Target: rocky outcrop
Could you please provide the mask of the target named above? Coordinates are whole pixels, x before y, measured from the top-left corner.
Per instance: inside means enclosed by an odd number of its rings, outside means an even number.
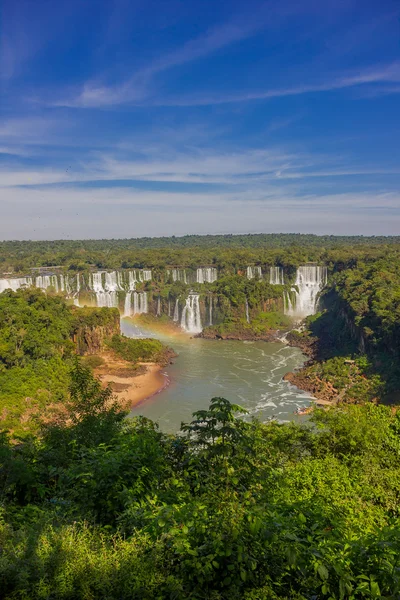
[[[105,341],[120,333],[120,317],[118,309],[110,308],[85,308],[75,310],[75,321],[73,335],[73,340],[76,346],[76,350],[79,355],[93,355],[98,354],[105,349]]]
[[[316,376],[311,376],[304,370],[294,373],[289,371],[283,378],[284,380],[309,393],[316,398],[316,404],[327,405],[336,404],[340,399],[340,395],[337,389],[329,382],[323,380]]]
[[[295,330],[289,332],[286,336],[286,340],[289,346],[298,347],[304,354],[313,359],[317,356],[317,349],[318,339],[305,333]]]
[[[200,337],[206,339],[234,340],[245,341],[277,341],[279,336],[283,332],[275,331],[266,331],[261,334],[252,332],[251,330],[245,331],[247,330],[240,331],[240,330],[225,332],[218,328],[208,327],[195,337]]]

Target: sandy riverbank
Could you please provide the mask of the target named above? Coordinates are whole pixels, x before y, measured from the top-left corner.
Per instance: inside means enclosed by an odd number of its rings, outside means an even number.
[[[116,358],[108,354],[103,354],[102,357],[105,362],[102,366],[95,369],[95,375],[98,376],[104,385],[110,384],[114,394],[122,406],[126,409],[136,406],[142,402],[158,393],[169,384],[168,377],[162,373],[163,367],[155,363],[140,363],[139,367],[136,371],[128,362]]]

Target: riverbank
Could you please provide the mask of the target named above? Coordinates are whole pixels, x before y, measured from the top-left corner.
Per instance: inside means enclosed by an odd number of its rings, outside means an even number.
[[[245,331],[223,332],[214,328],[208,327],[204,330],[195,336],[203,339],[212,340],[224,340],[247,341],[262,341],[271,342],[280,341],[279,337],[283,333],[280,331],[269,331],[259,334],[254,333],[250,331]]]
[[[307,368],[303,368],[297,372],[290,372],[284,375],[283,380],[286,381],[300,389],[309,393],[314,397],[316,406],[332,406],[336,405],[340,398],[337,390],[328,381],[323,381],[319,378],[315,376],[313,377],[308,374]]]
[[[114,356],[110,353],[101,353],[100,358],[104,361],[102,365],[94,369],[94,375],[97,376],[104,385],[110,385],[113,392],[122,408],[127,410],[136,406],[160,392],[169,385],[169,378],[162,372],[163,366],[154,362],[144,363],[140,363],[135,367],[130,363]]]

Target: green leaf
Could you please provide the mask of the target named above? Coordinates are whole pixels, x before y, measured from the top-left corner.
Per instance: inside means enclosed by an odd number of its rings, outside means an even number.
[[[329,573],[326,567],[322,564],[320,564],[317,569],[317,571],[322,580],[325,581],[329,578]]]

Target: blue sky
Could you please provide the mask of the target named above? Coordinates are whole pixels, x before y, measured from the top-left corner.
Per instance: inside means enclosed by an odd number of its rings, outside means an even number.
[[[329,234],[400,234],[400,5],[398,0],[254,1],[190,0],[68,0],[3,0],[0,17],[0,239],[110,238],[195,233],[294,232]]]

